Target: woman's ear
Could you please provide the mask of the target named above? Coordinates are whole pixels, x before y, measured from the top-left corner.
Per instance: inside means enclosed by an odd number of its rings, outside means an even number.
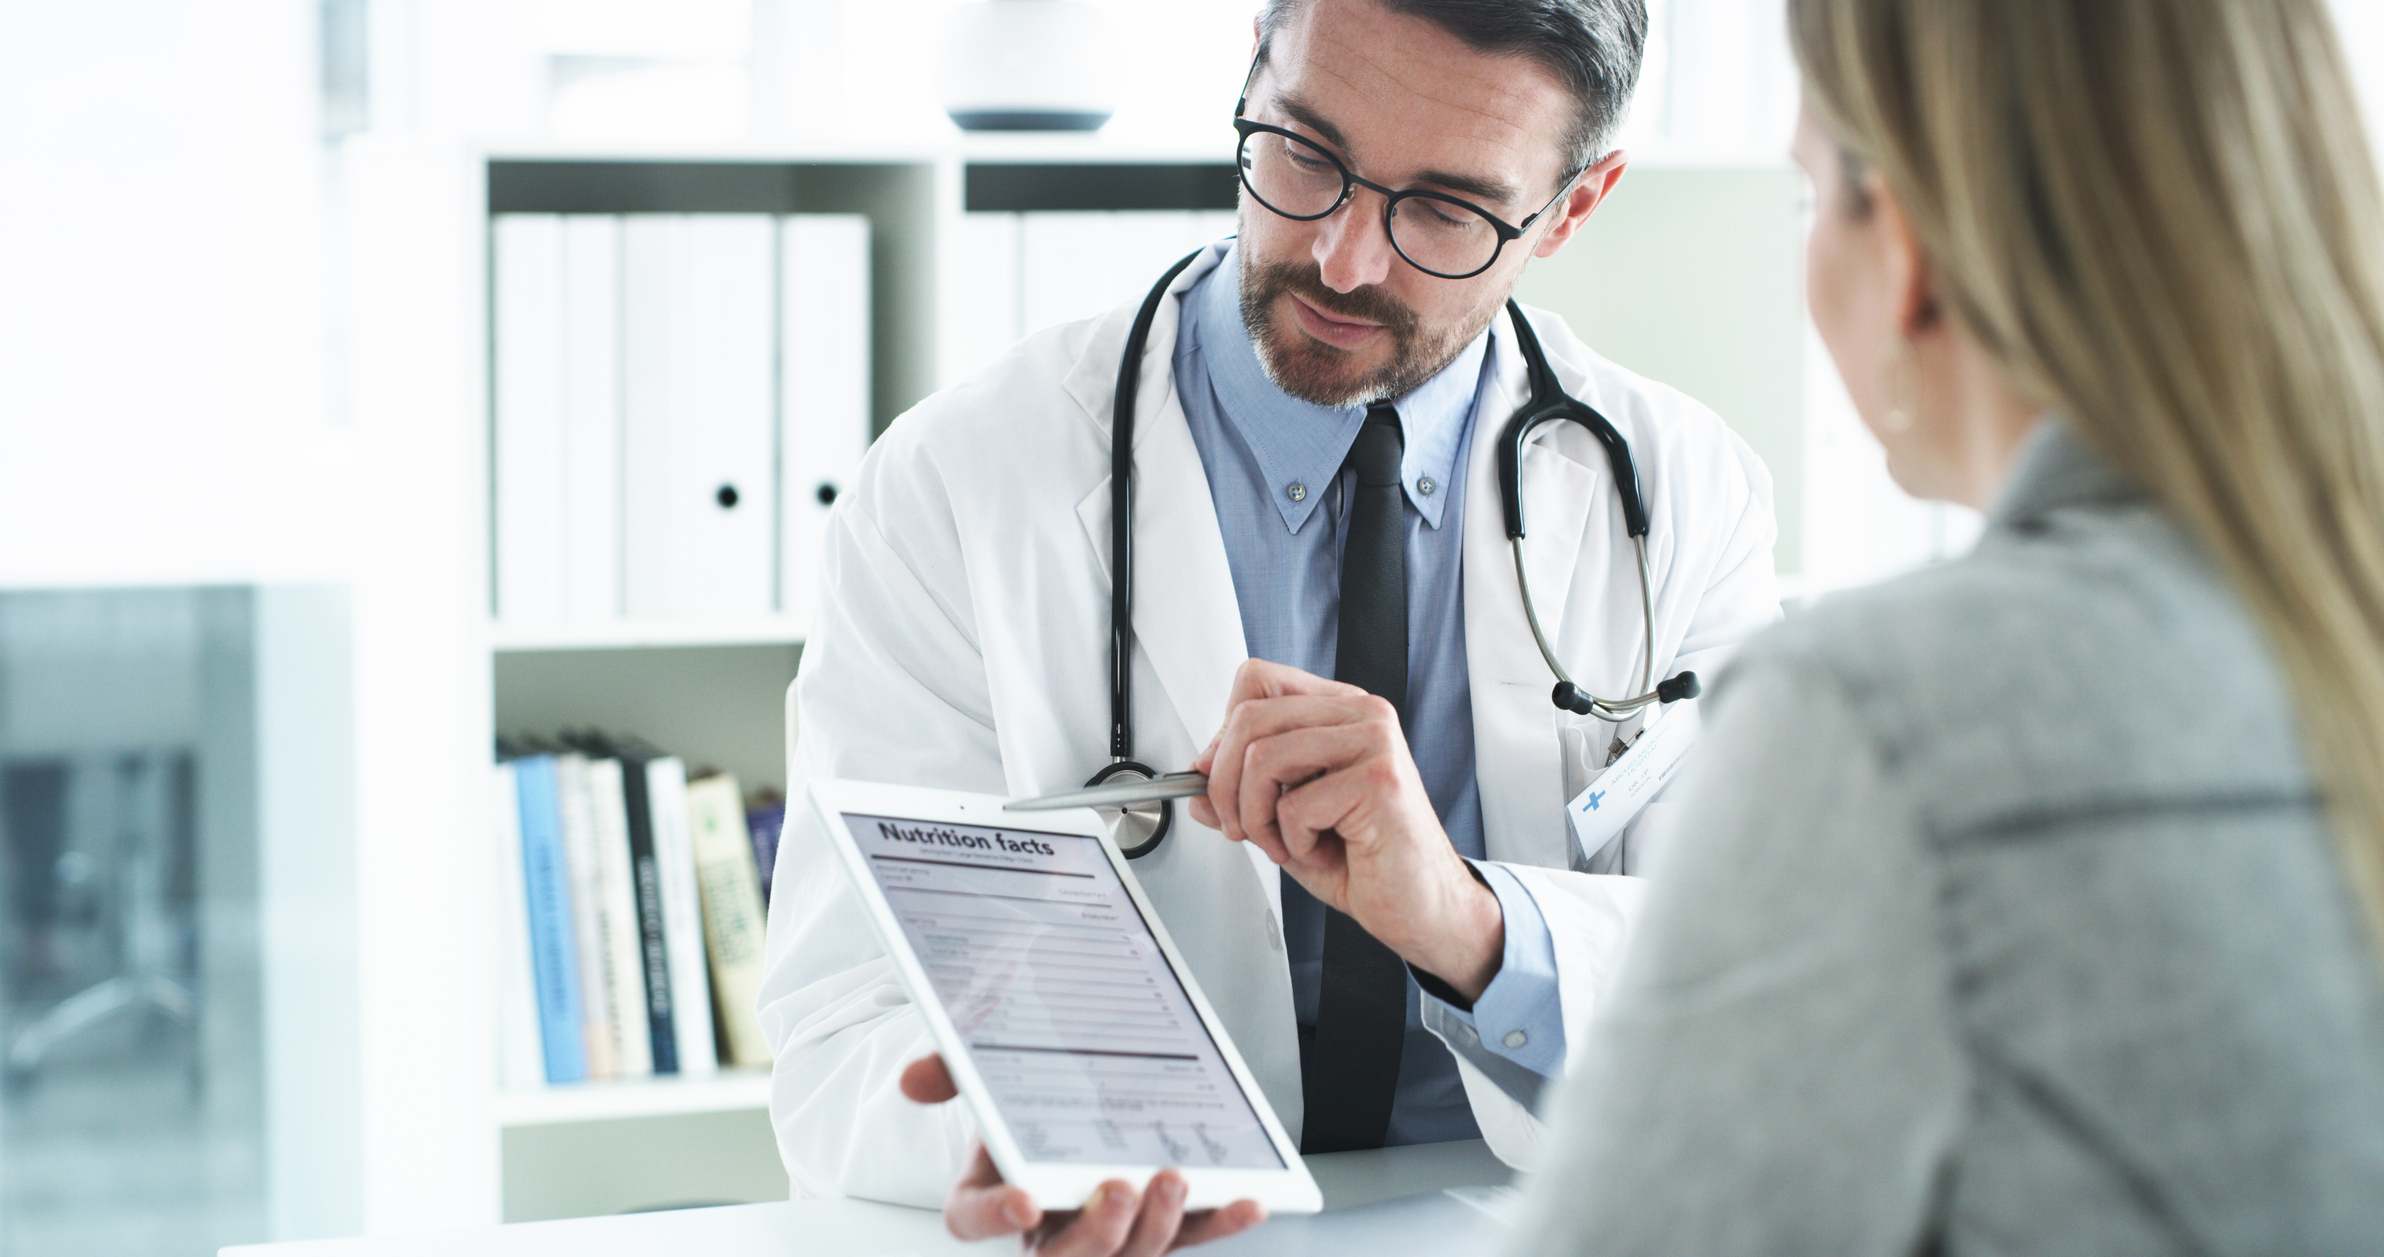
[[[1893,287],[1897,331],[1908,339],[1923,337],[1942,323],[1942,310],[1933,270],[1898,201],[1877,170],[1865,172],[1862,185],[1878,221],[1882,246],[1886,251],[1886,272]]]

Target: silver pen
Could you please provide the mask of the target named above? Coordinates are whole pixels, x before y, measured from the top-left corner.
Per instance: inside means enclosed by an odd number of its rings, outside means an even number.
[[[1086,807],[1121,808],[1155,801],[1196,796],[1207,793],[1207,775],[1196,772],[1179,772],[1146,779],[1126,780],[1017,800],[1004,804],[1006,811],[1036,811]]]

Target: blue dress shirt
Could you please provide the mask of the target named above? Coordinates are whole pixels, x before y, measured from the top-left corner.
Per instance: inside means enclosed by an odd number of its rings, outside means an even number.
[[[1424,786],[1457,852],[1469,858],[1502,905],[1507,935],[1501,972],[1470,1011],[1445,1004],[1409,980],[1406,1039],[1387,1143],[1394,1145],[1480,1137],[1451,1052],[1422,1022],[1427,1000],[1439,1026],[1460,1025],[1463,1049],[1511,1094],[1520,1065],[1533,1082],[1562,1068],[1564,1040],[1552,940],[1530,893],[1507,870],[1487,864],[1475,760],[1461,581],[1464,474],[1478,411],[1493,371],[1487,330],[1440,373],[1395,403],[1402,424],[1410,645],[1405,731]],[[1250,654],[1327,677],[1334,672],[1346,456],[1365,420],[1366,407],[1326,408],[1290,397],[1266,378],[1240,315],[1238,247],[1185,294],[1173,364],[1178,391],[1211,488]],[[1325,909],[1286,879],[1284,926],[1304,1063],[1312,1043],[1321,979]]]

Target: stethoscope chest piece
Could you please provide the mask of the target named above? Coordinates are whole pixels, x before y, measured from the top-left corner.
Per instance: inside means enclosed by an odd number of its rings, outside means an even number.
[[[1157,848],[1166,837],[1172,825],[1174,806],[1173,800],[1161,800],[1120,808],[1095,808],[1097,813],[1108,828],[1121,852],[1129,859],[1139,859]],[[1105,766],[1085,782],[1087,788],[1118,782],[1151,780],[1157,774],[1145,765],[1129,760],[1121,760]]]

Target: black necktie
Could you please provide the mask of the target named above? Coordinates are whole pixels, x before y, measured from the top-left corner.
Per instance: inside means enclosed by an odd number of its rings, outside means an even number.
[[[1302,1152],[1315,1153],[1380,1147],[1384,1142],[1396,1092],[1405,1028],[1407,973],[1401,959],[1342,912],[1327,913],[1312,1076],[1306,1079]],[[1373,406],[1347,460],[1355,475],[1341,565],[1336,677],[1389,700],[1404,715],[1407,686],[1408,632],[1401,463],[1403,440],[1396,412],[1390,405]]]

